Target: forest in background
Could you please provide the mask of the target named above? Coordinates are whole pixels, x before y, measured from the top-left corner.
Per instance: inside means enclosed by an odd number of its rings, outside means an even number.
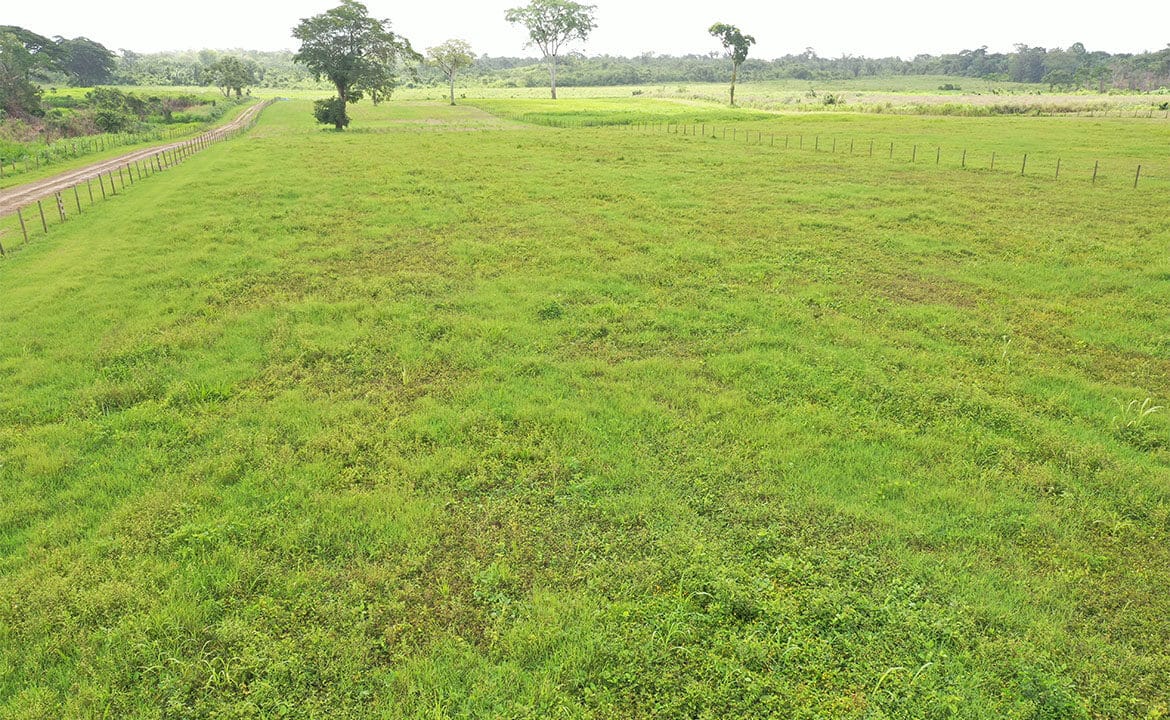
[[[1147,92],[1170,86],[1170,46],[1157,52],[1138,54],[1112,54],[1075,45],[1063,49],[1018,45],[1012,53],[994,53],[982,48],[941,55],[920,55],[912,59],[847,56],[832,58],[819,56],[813,48],[771,60],[749,59],[741,69],[741,80],[750,81],[793,79],[816,81],[885,76],[946,75],[1001,81],[1047,84],[1053,89],[1105,92],[1112,90]],[[146,54],[123,51],[117,59],[108,82],[124,85],[172,85],[195,86],[213,84],[207,72],[222,55],[233,55],[255,65],[256,86],[268,88],[294,87],[314,83],[310,72],[292,62],[292,51],[272,52],[203,50]],[[646,53],[635,57],[571,55],[564,58],[558,81],[565,86],[602,86],[694,82],[722,82],[728,78],[731,68],[719,52],[674,56]],[[501,87],[538,87],[547,83],[547,73],[541,60],[533,57],[494,57],[483,55],[462,74],[464,82]],[[442,72],[425,64],[416,69],[418,79],[406,81],[407,86],[443,84]]]

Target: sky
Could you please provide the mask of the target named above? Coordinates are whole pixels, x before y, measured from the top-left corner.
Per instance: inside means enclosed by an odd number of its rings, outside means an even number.
[[[597,28],[587,42],[574,47],[590,55],[686,54],[710,52],[719,48],[705,30],[715,21],[734,24],[758,40],[751,57],[769,59],[813,48],[821,56],[912,57],[921,53],[937,54],[987,46],[992,51],[1010,51],[1015,43],[1063,48],[1080,41],[1090,50],[1137,52],[1160,50],[1170,44],[1170,4],[1162,0],[1116,0],[1092,10],[1077,10],[1076,3],[1045,0],[985,0],[963,3],[916,0],[889,0],[883,3],[860,0],[790,3],[756,0],[585,0],[596,6]],[[46,36],[88,37],[116,51],[123,48],[139,52],[197,49],[296,50],[297,44],[289,32],[300,20],[339,4],[333,0],[202,0],[196,4],[165,3],[158,0],[57,0],[53,2],[5,0],[0,23],[22,26]],[[365,0],[373,16],[391,19],[393,29],[421,51],[452,37],[466,39],[479,54],[511,56],[535,55],[535,50],[525,50],[525,33],[504,21],[504,11],[527,0],[441,0],[429,1]]]

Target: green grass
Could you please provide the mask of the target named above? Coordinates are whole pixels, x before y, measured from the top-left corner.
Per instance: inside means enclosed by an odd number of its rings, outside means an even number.
[[[1162,412],[1132,423],[1125,402],[1166,404],[1170,331],[1167,193],[917,165],[610,128],[558,129],[435,104],[358,105],[352,133],[314,128],[305,102],[277,103],[244,139],[218,145],[58,228],[0,262],[0,552],[0,715],[15,717],[534,717],[1163,718],[1170,665],[1170,423]],[[1055,121],[999,125],[1003,144],[1031,131],[1039,142]],[[1149,154],[1163,145],[1156,127],[1146,123]]]

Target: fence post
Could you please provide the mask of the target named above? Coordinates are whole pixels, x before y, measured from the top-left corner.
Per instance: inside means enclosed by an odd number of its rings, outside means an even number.
[[[80,202],[79,193],[76,184],[73,188],[75,199],[76,205],[78,210],[78,214],[81,214],[82,210]]]
[[[127,174],[129,177],[132,186],[135,182],[133,172],[129,163],[126,164]]]
[[[42,201],[38,199],[37,203],[44,234],[47,234],[47,224],[44,213]]]
[[[1134,189],[1138,188],[1138,182],[1140,178],[1141,170],[1142,165],[1138,165],[1134,183]]]
[[[965,169],[967,151],[965,147],[962,154],[962,160],[961,167]]]
[[[1099,166],[1099,160],[1095,162],[1094,169],[1092,179],[1092,184],[1096,185],[1095,184],[1097,178]]]
[[[1024,176],[1026,168],[1027,158],[1027,154],[1025,153],[1023,157],[1023,161],[1021,169],[1021,176]]]
[[[58,212],[62,222],[65,222],[67,219],[64,207],[64,202],[62,196],[60,192],[55,193],[55,197],[57,205]]]
[[[996,154],[994,151],[992,154],[990,170],[994,171],[995,164]]]
[[[29,242],[28,234],[26,225],[20,208],[18,208],[17,211],[18,218],[25,244]]]
[[[1055,179],[1059,179],[1059,177],[1061,166],[1061,160],[1059,157],[1056,166]]]
[[[894,144],[892,141],[890,144],[889,155],[889,159],[893,159],[894,148]]]
[[[874,142],[875,141],[871,140],[869,146],[869,150],[868,154],[871,158],[873,154]]]

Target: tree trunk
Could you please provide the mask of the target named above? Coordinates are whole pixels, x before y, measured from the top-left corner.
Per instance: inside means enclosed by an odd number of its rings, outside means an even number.
[[[344,121],[348,104],[348,87],[344,86],[340,84],[336,84],[336,88],[338,92],[338,97],[342,104],[342,116],[335,121],[335,129],[338,131],[344,131],[345,127]]]
[[[557,62],[555,57],[552,57],[550,64],[551,96],[553,100],[557,100],[556,72],[557,74]]]
[[[453,72],[449,77],[450,83],[450,106],[456,106],[454,93],[455,89],[455,76]]]
[[[733,74],[731,83],[730,96],[730,102],[731,106],[735,106],[735,87],[737,79],[738,68],[738,64],[733,64]]]

